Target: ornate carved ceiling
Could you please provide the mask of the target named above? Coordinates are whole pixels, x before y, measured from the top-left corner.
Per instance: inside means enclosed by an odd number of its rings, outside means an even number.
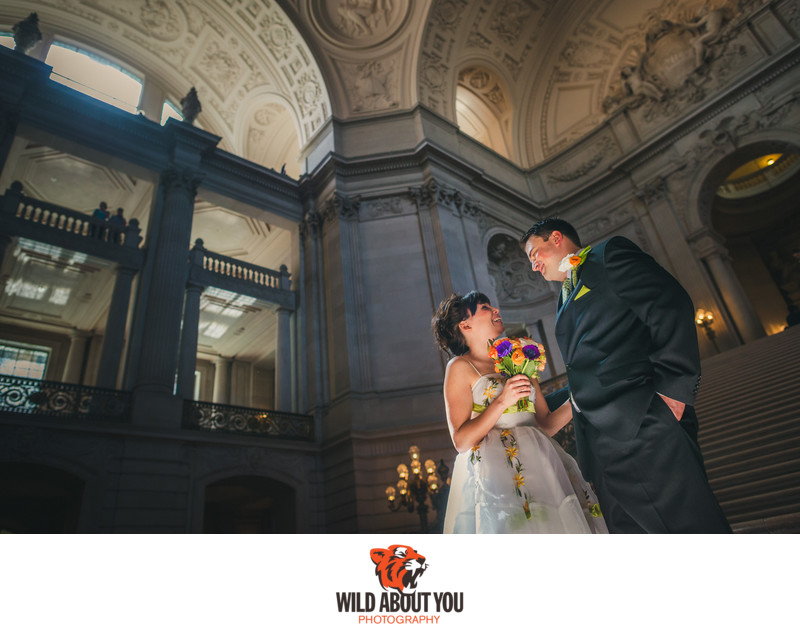
[[[8,26],[35,9],[43,29],[91,46],[146,72],[175,101],[196,84],[203,104],[200,125],[223,136],[224,148],[277,169],[287,162],[287,173],[297,176],[301,168],[293,157],[331,115],[341,119],[381,115],[425,104],[523,167],[533,166],[559,153],[603,122],[614,108],[635,98],[658,107],[666,90],[683,90],[683,81],[703,63],[727,24],[760,0],[56,0],[10,0],[0,12],[0,21]],[[727,51],[729,65],[735,63],[735,53]]]
[[[177,104],[192,86],[196,86],[203,108],[197,124],[223,137],[221,147],[279,170],[284,162],[290,175],[298,176],[297,148],[305,143],[332,114],[325,81],[310,48],[286,14],[276,3],[269,0],[58,0],[10,1],[0,8],[0,22],[8,28],[31,11],[38,12],[40,28],[46,36],[60,38],[109,56],[144,74],[146,85],[155,84],[165,96]],[[282,137],[276,146],[252,148],[252,138],[284,136],[287,125],[295,133],[291,142]],[[265,108],[271,108],[271,117],[263,115]],[[147,113],[156,118],[161,113]]]

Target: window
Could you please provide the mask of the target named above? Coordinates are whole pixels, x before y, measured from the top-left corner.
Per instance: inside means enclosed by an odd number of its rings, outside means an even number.
[[[0,341],[0,375],[6,375],[40,380],[44,378],[50,353],[50,348],[28,345],[22,345],[12,342]]]
[[[97,99],[132,113],[137,113],[144,81],[120,66],[91,52],[60,42],[54,42],[47,55],[46,63],[53,67],[51,78],[56,81]]]

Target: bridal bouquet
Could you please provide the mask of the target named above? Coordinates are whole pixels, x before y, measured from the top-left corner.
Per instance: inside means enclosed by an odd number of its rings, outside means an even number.
[[[519,374],[523,374],[533,379],[538,378],[539,372],[543,370],[546,364],[545,350],[543,346],[528,338],[513,338],[501,337],[488,343],[488,351],[490,358],[494,360],[496,372],[507,378]],[[534,405],[527,397],[517,402],[517,411],[534,412]]]

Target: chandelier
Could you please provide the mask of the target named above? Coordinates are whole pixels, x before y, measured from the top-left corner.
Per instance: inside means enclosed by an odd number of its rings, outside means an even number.
[[[441,532],[442,523],[450,484],[449,469],[441,458],[438,467],[432,459],[425,460],[423,464],[419,448],[414,445],[409,450],[410,464],[401,463],[397,466],[398,480],[395,486],[388,486],[385,491],[390,511],[395,512],[404,508],[410,513],[417,511],[423,533]],[[436,514],[433,524],[429,526],[428,513],[430,507]]]

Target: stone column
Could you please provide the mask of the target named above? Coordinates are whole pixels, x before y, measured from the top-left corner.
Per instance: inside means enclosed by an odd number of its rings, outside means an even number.
[[[755,312],[730,263],[729,257],[719,252],[715,252],[707,256],[705,260],[714,279],[745,343],[765,336],[764,328]]]
[[[314,362],[306,349],[305,364],[313,368],[315,384],[314,406],[318,411],[329,403],[329,378],[327,350],[327,327],[324,285],[325,281],[325,270],[321,242],[324,220],[321,214],[312,209],[306,215],[300,227],[300,236],[304,243],[307,241],[310,262],[308,274],[309,300],[309,309],[306,316],[312,321],[310,347],[319,351]]]
[[[0,266],[1,268],[4,261],[6,251],[8,247],[12,242],[12,238],[5,234],[0,234]],[[1,289],[5,282],[0,282],[0,287]]]
[[[215,369],[212,402],[220,404],[229,404],[230,400],[230,372],[232,359],[221,356],[219,356],[214,360]]]
[[[290,331],[290,321],[291,311],[280,306],[276,310],[277,317],[275,357],[275,392],[274,407],[276,411],[291,412],[291,399],[292,387],[291,378],[293,374]]]
[[[371,358],[369,353],[363,273],[361,265],[359,218],[359,201],[355,198],[350,198],[334,194],[333,198],[327,202],[325,218],[330,222],[328,230],[334,233],[334,240],[338,230],[338,252],[336,256],[336,263],[341,265],[341,280],[344,299],[344,338],[334,339],[333,344],[336,360],[342,361],[336,368],[337,374],[347,370],[349,378],[349,388],[357,392],[372,390]],[[336,318],[332,321],[340,326]]]
[[[190,281],[186,288],[178,368],[177,395],[185,399],[193,400],[196,363],[201,295],[205,288]]]
[[[188,249],[190,241],[194,201],[202,175],[197,171],[171,167],[162,174],[159,185],[164,202],[155,244],[151,244],[149,250],[153,260],[153,274],[148,291],[146,312],[144,316],[144,335],[140,352],[135,390],[150,391],[167,395],[173,393],[181,326],[183,301],[188,269]]]
[[[720,236],[709,230],[704,230],[691,237],[692,246],[697,254],[705,263],[719,292],[738,331],[743,342],[748,342],[764,336],[765,332],[763,327],[731,264],[727,251],[722,245]]]
[[[61,381],[65,383],[79,384],[81,380],[83,367],[86,354],[87,340],[91,337],[91,332],[74,329],[70,335],[70,343],[66,361]]]
[[[115,389],[117,385],[117,379],[121,358],[124,348],[124,341],[133,279],[137,271],[120,265],[118,269],[106,323],[105,332],[96,382],[96,386],[103,388]]]
[[[9,156],[16,133],[19,117],[18,111],[9,109],[0,110],[0,172],[2,172]]]

